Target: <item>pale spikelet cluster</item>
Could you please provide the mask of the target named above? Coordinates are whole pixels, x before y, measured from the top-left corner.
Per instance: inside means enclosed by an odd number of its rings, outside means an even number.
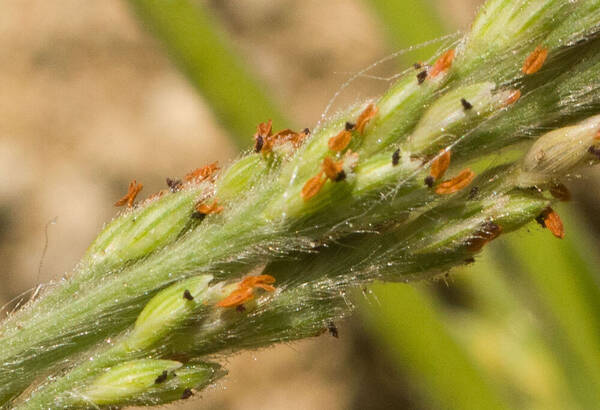
[[[318,335],[352,309],[344,297],[348,289],[377,280],[404,281],[429,278],[474,259],[487,243],[536,219],[559,238],[566,232],[551,204],[569,196],[560,180],[578,167],[598,162],[600,43],[596,31],[600,23],[599,1],[491,0],[484,5],[469,34],[428,63],[408,69],[381,98],[358,104],[337,114],[316,129],[274,131],[271,121],[258,124],[252,150],[220,172],[215,164],[190,172],[181,180],[168,180],[168,189],[136,203],[141,186],[135,180],[117,204],[130,207],[102,230],[71,277],[46,289],[42,296],[4,321],[0,330],[0,404],[19,408],[103,408],[137,404],[154,405],[185,398],[224,374],[216,365],[205,363],[206,357]],[[47,372],[54,376],[40,381],[38,376]]]

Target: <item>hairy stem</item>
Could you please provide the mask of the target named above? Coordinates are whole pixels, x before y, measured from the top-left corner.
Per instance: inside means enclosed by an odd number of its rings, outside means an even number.
[[[174,400],[184,385],[176,376],[168,392],[151,384],[151,376],[212,354],[317,335],[330,319],[352,311],[343,294],[352,288],[375,280],[402,281],[426,279],[472,259],[488,242],[537,218],[557,237],[565,236],[561,221],[550,207],[555,200],[549,193],[562,177],[579,167],[598,163],[599,92],[600,55],[595,31],[600,20],[599,1],[491,0],[485,5],[470,34],[429,64],[408,70],[380,99],[359,104],[333,117],[317,130],[271,132],[270,122],[258,125],[255,149],[218,175],[207,169],[117,217],[100,234],[73,275],[48,289],[43,295],[1,324],[0,331],[0,404],[36,407],[120,406],[130,403],[156,404]],[[184,286],[199,279],[208,295],[200,305],[200,296]],[[127,371],[135,381],[121,397],[111,387],[127,379]],[[201,365],[197,387],[212,379]],[[103,345],[105,337],[120,341],[110,349]],[[583,13],[585,24],[573,24],[572,17]],[[43,374],[60,375],[45,382],[38,379]],[[151,340],[132,349],[132,341]],[[139,327],[151,330],[141,339]]]

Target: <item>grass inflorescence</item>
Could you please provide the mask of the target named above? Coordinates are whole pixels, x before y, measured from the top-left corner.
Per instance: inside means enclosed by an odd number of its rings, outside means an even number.
[[[88,408],[160,404],[185,398],[224,374],[217,365],[206,363],[205,357],[318,335],[331,328],[331,322],[353,310],[345,295],[351,289],[377,280],[392,281],[420,280],[447,273],[452,267],[470,262],[489,242],[536,220],[560,239],[566,231],[552,204],[569,196],[560,181],[579,167],[598,163],[600,147],[599,41],[600,1],[490,0],[484,5],[470,33],[430,61],[407,70],[381,98],[360,103],[332,116],[316,129],[274,131],[271,120],[258,125],[252,150],[223,170],[214,164],[192,171],[180,180],[169,179],[165,190],[136,203],[142,185],[132,182],[126,195],[116,203],[128,207],[103,229],[71,276],[48,287],[38,298],[6,319],[0,328],[0,404],[20,408]]]

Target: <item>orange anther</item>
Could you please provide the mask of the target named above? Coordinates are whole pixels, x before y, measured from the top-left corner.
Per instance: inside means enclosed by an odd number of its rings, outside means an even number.
[[[315,176],[309,179],[302,188],[301,195],[305,202],[307,201],[316,195],[320,191],[324,184],[328,180],[323,178],[323,170]]]
[[[513,104],[519,100],[521,96],[521,91],[519,90],[513,90],[508,96],[504,102],[504,106],[508,106]]]
[[[369,104],[362,112],[359,116],[356,122],[355,128],[358,132],[362,134],[364,133],[364,129],[366,125],[378,112],[378,108],[373,104]]]
[[[544,63],[547,57],[548,53],[548,49],[541,46],[538,46],[533,52],[529,54],[524,63],[522,68],[522,72],[527,75],[533,74],[540,70]]]
[[[148,198],[143,202],[150,202],[158,198],[160,198],[168,192],[170,191],[168,190],[161,190],[153,194]]]
[[[275,278],[270,275],[256,275],[254,276],[249,276],[243,279],[238,285],[237,289],[221,301],[217,303],[217,306],[222,307],[236,307],[241,305],[254,297],[254,288],[261,288],[270,292],[275,291],[275,287],[271,285],[275,282]]]
[[[291,142],[294,147],[297,148],[300,146],[309,133],[303,132],[299,133],[289,129],[284,129],[271,136],[269,139],[272,141],[271,144],[272,145],[276,143],[280,143]]]
[[[291,136],[299,134],[294,131],[290,129],[283,129],[285,130],[281,130],[271,136],[275,140],[286,140],[291,139]]]
[[[257,131],[254,136],[255,142],[255,152],[270,152],[270,146],[267,141],[271,135],[272,131],[272,120],[267,121],[269,122],[263,123],[259,123],[257,127]]]
[[[279,131],[273,135],[269,135],[264,138],[263,152],[270,152],[275,145],[290,142],[295,149],[301,146],[305,139],[311,132],[307,128],[300,132],[296,132],[290,129],[286,129]]]
[[[555,184],[550,188],[550,192],[553,197],[556,198],[561,201],[569,201],[571,197],[570,191],[568,189],[564,184],[560,183],[556,184]]]
[[[257,286],[261,287],[266,286],[270,289],[266,289],[274,292],[275,288],[269,285],[273,284],[277,280],[273,276],[264,274],[266,275],[254,275],[246,277],[242,280],[240,287],[257,287]]]
[[[253,290],[250,286],[249,288],[244,288],[238,289],[234,291],[228,296],[217,303],[217,306],[226,308],[229,307],[235,307],[241,305],[245,302],[253,298]]]
[[[271,135],[272,131],[272,120],[270,119],[265,123],[259,123],[257,126],[257,131],[255,135],[260,135],[266,138],[267,137]]]
[[[450,49],[440,56],[433,66],[429,73],[429,77],[433,78],[442,73],[446,71],[451,67],[453,60],[455,56],[455,49]]]
[[[330,138],[328,142],[328,146],[330,150],[338,152],[344,150],[348,146],[350,142],[353,134],[349,131],[344,129],[334,136]]]
[[[189,182],[193,181],[196,182],[200,182],[206,179],[213,177],[215,172],[219,169],[218,163],[215,162],[200,168],[194,170],[185,175],[184,180],[185,182]]]
[[[217,214],[222,212],[224,208],[223,207],[218,205],[217,201],[216,200],[210,205],[208,205],[204,203],[198,203],[195,207],[196,212],[197,212],[202,215]]]
[[[127,194],[120,199],[114,203],[114,206],[122,206],[127,204],[128,207],[132,207],[136,197],[138,193],[142,190],[143,186],[142,184],[137,184],[136,180],[132,180],[129,185]]]
[[[475,176],[474,172],[469,169],[462,170],[457,176],[438,185],[435,191],[436,193],[441,195],[446,194],[451,194],[456,192],[466,187],[471,183]]]
[[[296,148],[299,147],[310,134],[310,132],[309,128],[305,128],[302,132],[296,134],[295,138],[292,139],[292,143]]]
[[[471,238],[467,240],[467,249],[472,252],[476,252],[482,249],[484,245],[485,245],[500,235],[502,231],[502,228],[494,222],[488,221],[477,231],[474,234]]]
[[[255,140],[255,152],[260,153],[258,152],[270,153],[275,145],[290,142],[296,149],[302,144],[304,140],[310,133],[308,127],[299,133],[289,129],[284,129],[272,135],[272,121],[270,120],[266,123],[260,123],[257,127],[257,131],[254,136]]]
[[[565,234],[563,224],[558,214],[551,208],[547,208],[543,213],[535,219],[544,227],[548,228],[552,234],[556,237],[560,239],[564,238]]]
[[[343,168],[343,162],[345,161],[341,160],[337,162],[333,161],[330,157],[326,157],[323,161],[322,166],[322,170],[326,176],[326,177],[335,182],[337,182],[344,179],[345,175]]]
[[[430,174],[433,178],[435,180],[442,178],[448,168],[450,164],[451,156],[451,152],[448,148],[448,150],[442,150],[440,155],[434,160],[431,166]]]

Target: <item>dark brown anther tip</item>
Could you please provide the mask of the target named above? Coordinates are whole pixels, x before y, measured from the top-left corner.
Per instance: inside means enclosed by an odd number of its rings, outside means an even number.
[[[399,164],[400,158],[400,150],[398,149],[393,153],[392,158],[392,164],[393,166],[397,166]]]
[[[159,384],[164,382],[166,381],[168,376],[168,373],[165,369],[155,380],[155,384]]]
[[[329,331],[330,335],[334,337],[334,338],[338,338],[339,336],[338,330],[336,326],[333,321],[330,321],[327,326],[327,330]]]
[[[172,179],[167,177],[166,179],[166,183],[169,188],[171,192],[176,192],[180,190],[182,186],[182,181],[178,179]]]
[[[544,218],[544,214],[539,214],[535,219],[535,220],[542,228],[546,228],[546,226]]]
[[[194,211],[191,215],[192,218],[202,221],[206,216],[206,214],[196,211]]]
[[[334,181],[337,182],[339,182],[345,180],[347,176],[344,170],[341,170],[336,176]]]
[[[424,184],[430,188],[432,188],[434,184],[434,178],[430,175],[424,179]]]
[[[188,289],[185,289],[183,294],[183,298],[190,301],[194,300],[194,298],[191,293]]]
[[[264,140],[262,136],[261,135],[257,135],[256,137],[255,150],[256,153],[260,153],[262,149],[264,144]]]
[[[588,149],[588,153],[589,153],[599,158],[600,160],[600,148],[597,147],[592,145]]]
[[[479,192],[479,189],[476,185],[474,188],[473,186],[469,192],[468,199],[471,200],[475,199]]]

